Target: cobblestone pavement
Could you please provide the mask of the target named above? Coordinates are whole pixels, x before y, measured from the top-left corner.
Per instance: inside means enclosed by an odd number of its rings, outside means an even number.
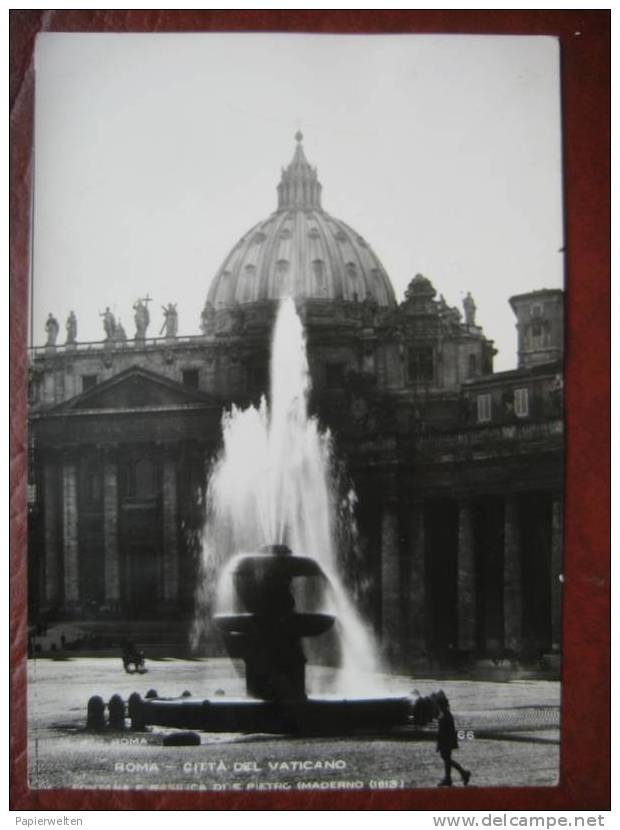
[[[200,747],[164,747],[162,741],[166,730],[155,727],[145,734],[125,733],[88,734],[84,729],[87,700],[95,693],[107,700],[116,692],[126,699],[133,690],[143,695],[152,687],[162,696],[176,696],[188,688],[194,697],[237,696],[243,693],[243,678],[232,671],[230,660],[161,660],[148,662],[149,672],[141,676],[124,674],[119,658],[71,658],[29,660],[29,758],[31,788],[64,788],[230,790],[326,790],[372,788],[435,787],[444,771],[435,747],[433,729],[415,731],[406,728],[388,735],[327,738],[297,738],[261,735],[202,734]],[[383,676],[380,681],[387,694],[406,695],[415,689],[423,696],[442,687],[448,697],[462,739],[455,759],[473,772],[470,786],[548,786],[557,784],[559,771],[559,721],[560,683],[552,681],[518,681],[498,683],[465,680],[419,681],[400,676]],[[320,688],[328,677],[326,670],[308,670],[308,688]]]

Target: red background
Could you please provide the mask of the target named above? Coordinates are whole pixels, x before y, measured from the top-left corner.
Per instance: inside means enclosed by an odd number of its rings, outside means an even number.
[[[11,469],[11,809],[74,809],[341,810],[413,810],[608,809],[610,794],[609,570],[610,470],[609,463],[610,197],[610,11],[528,10],[493,11],[345,10],[120,11],[30,10],[10,12],[10,147]],[[264,793],[260,794],[31,790],[27,786],[26,722],[26,480],[27,466],[26,417],[29,239],[34,87],[33,52],[35,35],[40,31],[164,32],[169,31],[294,31],[346,33],[455,33],[556,35],[561,42],[567,267],[566,413],[567,420],[563,686],[562,691],[561,784],[556,788],[482,788],[351,793]]]

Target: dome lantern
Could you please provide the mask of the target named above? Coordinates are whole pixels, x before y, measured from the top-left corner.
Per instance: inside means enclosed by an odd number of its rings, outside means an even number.
[[[278,211],[297,208],[321,210],[321,203],[320,199],[322,186],[318,180],[316,168],[312,167],[306,159],[302,144],[303,134],[299,131],[294,135],[297,144],[293,158],[287,168],[282,171],[281,181],[278,186]]]

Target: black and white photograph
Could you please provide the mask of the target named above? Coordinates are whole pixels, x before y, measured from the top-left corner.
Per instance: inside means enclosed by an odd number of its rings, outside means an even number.
[[[426,788],[557,787],[560,773],[564,496],[564,243],[560,52],[556,37],[503,35],[147,34],[44,33],[36,39],[28,373],[28,778],[31,789],[140,790],[235,793],[396,791]]]

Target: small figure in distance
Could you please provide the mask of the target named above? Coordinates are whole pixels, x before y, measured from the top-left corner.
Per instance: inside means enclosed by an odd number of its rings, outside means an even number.
[[[138,649],[134,643],[125,637],[121,642],[123,667],[127,673],[132,673],[129,666],[134,665],[134,673],[146,673],[144,652]]]
[[[433,696],[439,709],[438,726],[437,749],[444,763],[445,771],[444,778],[437,786],[452,786],[451,769],[455,769],[460,773],[464,787],[468,784],[472,773],[466,770],[451,757],[453,750],[458,749],[458,740],[453,717],[450,711],[449,701],[443,691],[439,691]]]

